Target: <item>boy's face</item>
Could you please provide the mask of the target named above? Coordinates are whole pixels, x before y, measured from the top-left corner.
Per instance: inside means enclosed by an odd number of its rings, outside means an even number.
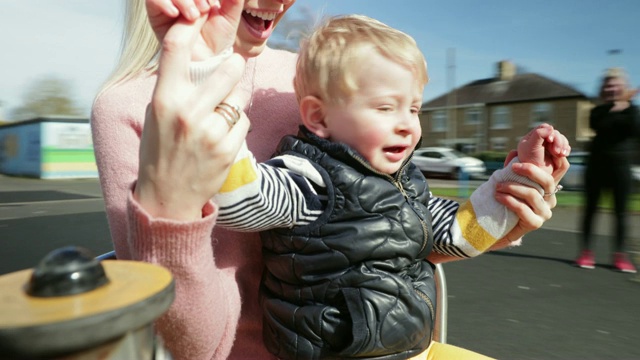
[[[361,63],[354,67],[354,78],[358,86],[347,101],[340,104],[327,104],[325,116],[325,125],[328,131],[330,140],[347,144],[363,156],[378,171],[388,174],[392,174],[398,171],[404,160],[410,156],[421,136],[421,128],[418,115],[422,104],[423,85],[416,81],[413,73],[407,68],[371,50],[366,56],[361,57]]]

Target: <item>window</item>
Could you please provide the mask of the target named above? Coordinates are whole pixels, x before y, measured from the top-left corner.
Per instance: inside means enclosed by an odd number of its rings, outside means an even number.
[[[472,154],[476,152],[478,147],[477,144],[465,144],[461,146],[461,150],[460,151],[465,154]]]
[[[502,137],[498,137],[500,138],[493,138],[490,140],[491,144],[491,150],[496,151],[502,151],[506,150],[507,140],[509,139]]]
[[[511,128],[511,119],[510,108],[505,106],[499,106],[492,109],[491,128],[494,129],[507,129]]]
[[[547,103],[537,103],[532,106],[531,118],[530,127],[533,128],[543,123],[547,123],[552,124],[552,109],[551,104]]]
[[[447,130],[447,119],[446,112],[441,110],[442,111],[436,111],[432,113],[431,131],[434,132],[446,132]]]
[[[482,119],[481,116],[482,114],[480,109],[476,108],[470,108],[472,109],[467,109],[465,112],[465,122],[464,120],[465,125],[476,125],[480,124]]]

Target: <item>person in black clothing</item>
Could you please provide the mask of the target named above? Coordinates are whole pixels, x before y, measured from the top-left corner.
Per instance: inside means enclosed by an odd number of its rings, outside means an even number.
[[[629,90],[626,76],[623,70],[619,68],[608,69],[603,79],[600,91],[601,104],[592,109],[590,116],[590,126],[596,134],[591,144],[585,175],[585,192],[586,202],[583,223],[583,228],[581,252],[576,261],[576,265],[582,268],[593,269],[595,265],[592,237],[592,224],[602,190],[610,189],[613,194],[616,224],[613,264],[616,269],[623,272],[635,273],[636,269],[625,251],[627,201],[631,191],[632,184],[631,169],[632,157],[635,147],[635,140],[640,136],[640,118],[637,107],[630,101],[636,91]]]

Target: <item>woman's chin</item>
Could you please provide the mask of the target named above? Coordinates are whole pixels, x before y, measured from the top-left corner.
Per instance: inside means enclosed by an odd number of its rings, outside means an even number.
[[[254,57],[259,55],[263,51],[266,46],[268,38],[262,38],[254,36],[246,29],[240,30],[239,28],[234,47],[234,51],[242,55],[246,58]]]
[[[261,44],[256,44],[240,43],[236,42],[234,46],[234,52],[235,52],[241,55],[245,58],[250,58],[255,57],[261,54],[266,46],[266,42]]]

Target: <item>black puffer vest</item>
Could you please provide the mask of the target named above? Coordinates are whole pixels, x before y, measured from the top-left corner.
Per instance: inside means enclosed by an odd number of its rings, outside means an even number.
[[[377,172],[360,156],[346,146],[329,142],[302,129],[299,138],[290,136],[283,139],[278,148],[278,154],[290,154],[311,160],[321,173],[327,186],[328,200],[326,209],[317,221],[302,227],[272,230],[263,233],[263,250],[266,267],[263,283],[264,337],[267,348],[278,357],[285,359],[353,358],[404,359],[418,354],[428,347],[432,334],[436,294],[432,265],[424,260],[432,248],[431,217],[427,209],[429,191],[425,179],[415,166],[408,161],[394,177]]]

